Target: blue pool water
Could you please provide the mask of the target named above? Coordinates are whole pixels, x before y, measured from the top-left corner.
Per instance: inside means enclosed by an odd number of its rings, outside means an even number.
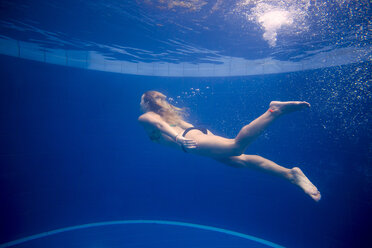
[[[0,238],[0,247],[126,247],[130,248],[179,247],[211,248],[224,247],[372,247],[370,233],[372,201],[371,86],[370,41],[368,27],[370,4],[366,1],[207,1],[97,1],[93,3],[82,1],[48,1],[4,1],[0,3]],[[247,149],[247,154],[258,154],[286,167],[299,166],[322,193],[322,199],[316,203],[288,182],[257,171],[229,167],[207,158],[188,154],[152,143],[138,123],[140,97],[146,90],[158,90],[172,98],[172,104],[188,108],[188,120],[195,125],[206,127],[216,134],[232,138],[247,124],[264,112],[272,100],[304,100],[311,103],[311,109],[285,116],[274,123]]]

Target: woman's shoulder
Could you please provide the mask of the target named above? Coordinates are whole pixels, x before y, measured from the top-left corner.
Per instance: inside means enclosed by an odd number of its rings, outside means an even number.
[[[157,120],[162,119],[160,115],[156,113],[150,111],[148,112],[147,112],[138,117],[138,121],[141,122],[149,122]]]

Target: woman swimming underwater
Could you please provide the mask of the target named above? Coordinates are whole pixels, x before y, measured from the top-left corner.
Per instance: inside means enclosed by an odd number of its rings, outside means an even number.
[[[215,135],[205,128],[198,128],[187,122],[182,117],[182,109],[175,107],[166,100],[166,96],[159,92],[155,91],[147,91],[142,95],[140,105],[144,113],[138,119],[143,126],[151,140],[155,142],[182,150],[185,152],[210,157],[222,163],[235,167],[245,167],[264,171],[285,179],[298,186],[308,195],[316,201],[320,200],[321,196],[320,192],[316,188],[298,167],[288,169],[260,156],[243,154],[249,144],[257,138],[264,130],[271,123],[279,117],[288,113],[311,107],[309,103],[301,101],[294,101],[286,102],[272,101],[267,111],[249,124],[243,127],[235,138],[230,139]]]

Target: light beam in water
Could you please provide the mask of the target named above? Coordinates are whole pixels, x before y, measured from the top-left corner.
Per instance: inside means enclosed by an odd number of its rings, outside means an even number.
[[[262,26],[265,30],[265,34],[264,32],[263,37],[268,42],[270,46],[275,46],[277,39],[277,31],[284,25],[290,25],[293,23],[293,19],[291,17],[289,12],[288,11],[280,10],[273,10],[275,11],[270,11],[266,13],[265,13],[258,18],[258,21]]]

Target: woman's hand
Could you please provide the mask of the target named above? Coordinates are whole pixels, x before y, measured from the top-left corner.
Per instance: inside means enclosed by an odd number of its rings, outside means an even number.
[[[178,144],[184,147],[185,148],[192,149],[197,147],[197,143],[193,140],[189,139],[186,139],[185,137],[178,135],[177,135],[175,139],[177,144]]]

